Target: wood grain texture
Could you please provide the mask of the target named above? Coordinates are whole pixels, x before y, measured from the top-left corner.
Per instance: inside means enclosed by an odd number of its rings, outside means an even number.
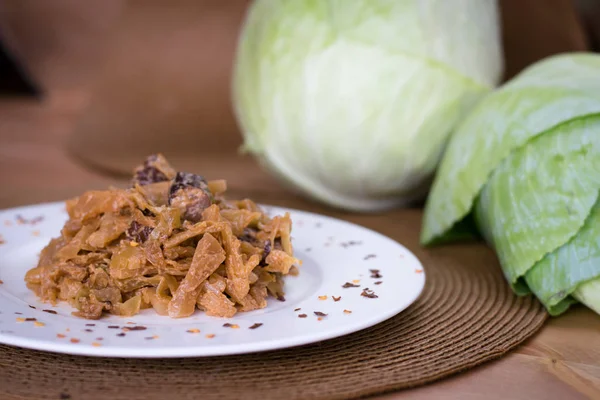
[[[451,378],[427,386],[378,397],[382,400],[411,398],[438,399],[560,399],[600,398],[600,317],[582,307],[576,307],[563,316],[550,320],[537,336],[506,357]],[[110,185],[122,185],[127,182],[88,170],[65,154],[62,143],[72,129],[75,117],[83,102],[81,97],[67,96],[53,102],[40,104],[29,101],[0,101],[0,208],[62,199],[76,195],[89,188],[104,188]],[[379,215],[353,215],[325,208],[296,197],[259,169],[252,159],[231,154],[203,158],[200,166],[193,169],[210,177],[224,177],[228,180],[233,196],[248,196],[264,202],[318,212],[353,221],[388,235],[394,235],[398,224],[409,224],[418,230],[422,211],[415,209],[399,210]],[[450,255],[460,253],[461,246],[448,246],[434,250]],[[400,238],[415,247],[417,234],[411,238]]]

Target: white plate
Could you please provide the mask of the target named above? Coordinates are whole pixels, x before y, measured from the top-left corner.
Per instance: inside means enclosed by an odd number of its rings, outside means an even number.
[[[267,207],[269,214],[274,215],[290,211],[293,223],[293,242],[296,256],[303,261],[299,276],[286,278],[284,303],[271,298],[266,309],[239,314],[230,319],[209,317],[198,311],[190,318],[176,319],[158,315],[150,308],[133,317],[108,316],[95,322],[71,316],[72,308],[66,303],[55,307],[40,302],[24,283],[26,270],[36,265],[39,252],[51,238],[57,236],[67,216],[62,202],[0,211],[0,298],[0,343],[53,352],[95,356],[128,357],[192,357],[226,355],[278,349],[307,344],[341,336],[367,328],[396,315],[415,301],[423,289],[425,278],[422,266],[416,257],[400,244],[378,233],[344,221],[300,211]],[[360,295],[367,287],[378,297],[372,298]],[[361,287],[342,288],[347,281]],[[379,270],[380,278],[372,277],[371,269]],[[253,324],[262,324],[259,328],[249,329]],[[315,312],[327,314],[319,319]],[[226,322],[235,327],[223,327]],[[342,298],[335,302],[333,296]]]

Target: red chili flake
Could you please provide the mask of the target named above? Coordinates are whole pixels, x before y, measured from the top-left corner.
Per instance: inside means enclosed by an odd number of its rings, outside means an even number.
[[[196,328],[191,328],[193,329],[189,329],[185,332],[196,334],[201,332],[200,330]]]
[[[335,297],[337,296],[332,296],[332,300],[333,298],[334,302],[337,302],[341,300],[341,296]]]
[[[326,317],[328,314],[318,311],[316,311],[313,313],[317,316],[322,317]]]
[[[348,282],[347,282],[343,285],[341,286],[344,288],[353,288],[360,287],[360,285],[355,284]]]
[[[5,283],[1,280],[0,279],[0,284],[4,284]],[[0,244],[4,243],[0,241]]]
[[[75,338],[71,338],[70,341],[72,343],[79,343],[80,341],[79,339]]]
[[[89,324],[85,324],[85,326],[93,327],[96,325],[92,323],[87,323]]]
[[[108,329],[119,329],[119,326],[115,325],[112,325],[108,326]]]
[[[65,338],[66,336],[66,335],[58,333],[56,336],[58,338]]]
[[[376,285],[379,285],[383,282],[381,281],[377,281],[373,283]]]
[[[324,319],[322,317],[318,317],[317,319],[318,321],[322,321]]]
[[[25,321],[29,322],[36,321],[38,320],[35,318],[25,318]]]
[[[424,271],[421,269],[415,269],[415,273],[421,273]]]
[[[51,314],[57,314],[57,312],[53,310],[45,309],[41,311]]]
[[[302,310],[300,309],[302,308],[297,308],[293,310],[296,312]]]
[[[223,327],[235,329],[239,329],[239,325],[235,324],[225,323],[223,326]]]
[[[343,312],[346,314],[350,314],[353,312],[350,310],[345,309]]]
[[[91,345],[95,347],[100,347],[101,345],[100,343],[96,342],[92,342]]]
[[[308,316],[305,314],[299,314],[298,317],[301,318],[305,318]]]
[[[29,305],[30,308],[35,309],[37,308],[35,306]]]
[[[322,296],[318,296],[318,299],[321,300],[327,300],[328,296],[324,295]]]
[[[383,277],[378,269],[372,269],[368,270],[371,272],[371,278],[381,278]]]
[[[378,298],[378,296],[371,290],[368,289],[370,288],[366,288],[362,290],[361,296],[369,298]]]
[[[257,323],[253,324],[253,325],[248,328],[250,329],[256,329],[263,325],[262,323]]]
[[[93,330],[91,329],[86,329],[83,331],[88,332],[93,332]]]
[[[215,334],[207,334],[205,337],[209,339],[211,339],[215,337]]]
[[[38,327],[42,327],[45,326],[45,323],[37,321],[34,321],[34,326]]]
[[[122,332],[123,333],[119,333],[115,336],[122,337],[126,336],[126,334]]]
[[[376,258],[376,255],[374,254],[369,254],[365,256],[364,259],[364,260],[368,260],[374,258]]]
[[[277,300],[282,301],[280,302],[285,302],[286,300],[284,296],[282,295],[278,295],[277,298]]]

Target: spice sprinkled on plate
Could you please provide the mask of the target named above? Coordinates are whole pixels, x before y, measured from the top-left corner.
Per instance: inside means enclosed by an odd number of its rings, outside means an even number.
[[[115,325],[110,325],[106,328],[111,329],[119,329],[119,326]]]
[[[234,329],[239,329],[239,325],[236,324],[226,323],[222,325],[224,326],[223,327]]]
[[[101,345],[101,343],[96,342],[92,342],[91,345],[95,347],[100,347]]]
[[[80,339],[75,338],[71,338],[70,341],[70,342],[75,344],[80,342]]]
[[[51,314],[57,314],[57,312],[53,310],[45,309],[41,311]]]
[[[302,308],[297,308],[293,310],[296,312],[302,310],[300,309]]]
[[[131,327],[123,327],[122,330],[127,332],[128,331],[142,331],[148,329],[144,326],[135,326]]]
[[[363,243],[360,241],[356,241],[350,240],[352,241],[344,242],[340,243],[341,246],[345,248],[353,246],[361,245]]]
[[[358,285],[348,282],[347,282],[343,285],[341,286],[344,288],[356,288],[361,286],[359,285]]]
[[[66,336],[66,335],[59,333],[55,335],[57,336],[56,337],[60,339],[65,338]]]
[[[126,336],[126,334],[122,332],[120,333],[119,333],[115,336],[122,337]]]
[[[23,215],[18,214],[16,217],[17,224],[22,225],[24,224],[35,225],[40,222],[44,221],[44,217],[40,215],[35,217],[31,219],[27,219],[22,216]]]
[[[314,311],[314,314],[317,316],[321,317],[325,317],[329,314],[324,313],[320,311]]]
[[[248,328],[250,329],[256,329],[263,325],[262,323],[255,323]]]
[[[41,327],[45,326],[45,323],[37,321],[35,321],[34,324],[35,327]]]
[[[186,332],[194,334],[200,333],[201,332],[200,329],[194,328],[190,329],[189,328]]]
[[[215,337],[215,334],[208,334],[205,336],[207,339],[211,339]]]
[[[341,296],[335,297],[337,296],[332,296],[332,300],[333,298],[334,302],[336,302],[340,301],[342,297]]]
[[[375,285],[379,285],[382,284],[382,281],[378,281],[374,282]]]
[[[373,291],[368,288],[366,288],[362,290],[361,296],[368,298],[378,298],[378,297]]]
[[[35,309],[37,308],[35,306],[29,305],[30,308]]]
[[[350,310],[345,309],[343,312],[346,314],[350,314],[353,312]]]
[[[327,300],[328,296],[324,295],[322,296],[318,296],[318,299],[321,300]]]
[[[415,269],[415,273],[418,273],[419,274],[423,272],[423,270],[421,269]]]
[[[369,254],[365,256],[364,259],[364,260],[368,260],[374,258],[376,258],[376,255],[374,254]]]
[[[371,269],[369,270],[371,274],[371,278],[380,278],[384,277],[380,274],[380,270],[376,269]]]
[[[299,313],[298,318],[307,318],[307,314],[300,314]]]

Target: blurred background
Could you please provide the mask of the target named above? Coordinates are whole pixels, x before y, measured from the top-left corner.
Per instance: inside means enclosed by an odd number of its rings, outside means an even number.
[[[0,2],[0,175],[0,204],[1,208],[29,203],[63,199],[90,188],[102,188],[117,182],[125,182],[132,168],[149,153],[161,151],[179,168],[198,171],[211,178],[221,177],[231,181],[234,194],[251,192],[258,200],[287,205],[295,202],[275,180],[260,170],[252,158],[237,155],[242,139],[232,112],[230,93],[232,65],[238,34],[250,0],[181,0],[166,2],[162,0],[5,0]],[[505,64],[504,79],[510,78],[531,63],[552,54],[568,51],[600,50],[600,0],[500,0]]]

